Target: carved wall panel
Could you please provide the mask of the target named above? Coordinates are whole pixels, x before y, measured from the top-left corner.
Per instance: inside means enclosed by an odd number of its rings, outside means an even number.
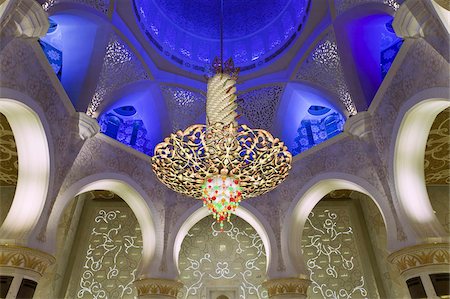
[[[269,86],[251,90],[238,95],[238,99],[242,99],[239,103],[240,112],[248,119],[252,128],[268,130],[273,134],[273,123],[284,88],[284,84],[277,84],[275,85]]]
[[[186,129],[189,126],[197,123],[201,115],[205,114],[206,104],[206,97],[203,93],[178,86],[168,85],[161,85],[161,90],[168,109],[168,113],[171,117],[171,127],[173,132]],[[204,119],[201,123],[205,123]]]
[[[94,113],[108,94],[121,87],[129,83],[140,80],[148,79],[148,75],[140,62],[135,55],[121,38],[117,34],[113,33],[107,46],[102,68],[95,92],[87,111],[87,115],[93,115]]]
[[[47,0],[42,4],[42,8],[46,11],[47,11],[52,7],[58,4],[63,3],[71,3],[69,2],[83,4],[91,7],[102,13],[107,15],[109,10],[110,2],[110,0]]]
[[[137,268],[141,257],[142,243],[142,237],[137,220],[129,207],[124,203],[118,203],[112,204],[106,200],[100,204],[98,203],[93,206],[85,207],[84,214],[77,233],[77,241],[72,250],[72,255],[75,259],[65,297],[76,298],[135,298],[136,292],[133,282],[135,281]]]
[[[378,3],[383,4],[389,7],[395,12],[400,6],[404,1],[405,0],[336,0],[335,3],[335,7],[336,15],[339,15],[346,11],[359,5],[370,3]]]
[[[330,29],[326,35],[316,46],[302,64],[296,75],[296,79],[308,82],[321,87],[335,94],[344,105],[350,115],[353,115],[357,113],[356,109],[348,89],[343,73],[339,54],[333,29]]]
[[[304,228],[302,240],[302,250],[310,274],[309,278],[312,282],[309,291],[310,298],[358,298],[362,297],[379,298],[379,294],[374,279],[374,274],[364,261],[370,256],[364,250],[361,233],[351,215],[355,210],[350,207],[350,201],[345,205],[341,205],[328,201],[319,203],[310,214]]]
[[[185,286],[179,292],[178,299],[190,299],[209,298],[211,291],[233,291],[236,297],[241,299],[262,298],[268,298],[267,291],[263,289],[262,284],[266,277],[266,259],[264,246],[260,237],[250,224],[235,216],[231,218],[231,223],[225,223],[224,231],[220,233],[220,228],[211,217],[205,217],[190,229],[182,244],[179,259],[180,279]]]

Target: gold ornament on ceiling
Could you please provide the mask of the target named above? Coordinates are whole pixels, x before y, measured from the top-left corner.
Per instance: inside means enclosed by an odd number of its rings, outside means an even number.
[[[425,153],[425,179],[427,185],[441,185],[450,184],[450,108],[447,108],[437,116],[433,124],[428,137]]]
[[[17,184],[18,172],[18,156],[14,136],[11,128],[6,118],[3,114],[0,114],[0,186],[14,186]]]

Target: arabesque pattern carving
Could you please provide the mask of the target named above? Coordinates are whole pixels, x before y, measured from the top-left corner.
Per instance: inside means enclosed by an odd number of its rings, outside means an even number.
[[[273,124],[275,116],[284,88],[284,84],[277,84],[269,86],[255,89],[238,94],[238,99],[242,99],[239,103],[239,110],[249,121],[251,126],[255,128],[271,131],[273,130]]]
[[[267,292],[261,284],[265,280],[266,266],[266,257],[264,245],[261,238],[252,226],[238,217],[232,216],[232,223],[225,223],[224,232],[220,232],[220,226],[209,217],[204,218],[190,229],[182,244],[179,257],[180,278],[184,285],[179,294],[178,299],[186,299],[209,298],[208,289],[225,288],[236,290],[236,297],[243,299],[257,299],[267,298]]]
[[[83,4],[91,7],[104,14],[108,14],[108,12],[110,4],[110,0],[47,0],[42,4],[42,8],[46,11],[47,11],[52,7],[58,4],[63,3],[71,3],[69,2]]]
[[[179,291],[183,284],[177,281],[165,279],[157,279],[149,278],[147,279],[136,280],[134,283],[135,287],[136,287],[138,296],[147,297],[152,297],[152,295],[156,295],[155,297],[160,298],[157,295],[161,295],[169,297],[176,298]]]
[[[350,115],[355,115],[357,111],[350,94],[342,70],[340,58],[337,47],[334,31],[330,29],[326,36],[321,40],[311,52],[307,58],[302,64],[296,75],[296,79],[309,82],[322,87],[334,93],[338,97],[345,107]]]
[[[13,186],[17,185],[18,171],[18,156],[15,142],[13,133],[11,128],[5,116],[0,113],[0,185]]]
[[[189,126],[198,123],[199,119],[205,112],[206,100],[206,96],[200,92],[176,86],[168,85],[161,85],[160,88],[167,106],[169,115],[171,115],[171,127],[173,132],[186,129]],[[202,120],[202,123],[206,120]]]
[[[194,125],[187,128],[184,132],[180,131],[167,137],[164,141],[157,145],[152,160],[153,170],[160,180],[169,188],[175,191],[198,199],[202,199],[202,186],[206,178],[216,175],[229,175],[238,180],[242,191],[243,199],[260,195],[271,190],[285,179],[291,166],[292,157],[283,142],[266,131],[251,129],[244,125],[237,127],[232,126],[224,127],[219,122],[207,128],[203,125]]]
[[[437,116],[433,124],[428,137],[425,153],[425,179],[427,184],[431,184],[446,185],[450,184],[450,108],[447,108]]]
[[[306,296],[307,294],[308,287],[310,284],[312,282],[306,279],[296,278],[282,278],[280,279],[274,279],[264,282],[263,285],[268,291],[269,298],[278,295],[299,295]]]
[[[427,244],[414,246],[405,248],[399,251],[392,253],[388,258],[389,261],[396,266],[397,270],[402,274],[411,269],[419,267],[435,265],[450,265],[450,244],[446,243],[440,243],[438,244]]]
[[[312,298],[333,298],[338,299],[364,296],[374,297],[374,294],[369,295],[357,245],[347,209],[341,208],[334,208],[333,210],[316,206],[310,214],[305,225],[302,240],[302,250],[310,274]]]
[[[51,266],[55,262],[55,258],[48,254],[38,250],[26,247],[22,247],[13,245],[0,245],[0,267],[8,267],[24,269],[33,271],[42,276],[49,266]]]
[[[396,11],[400,6],[400,4],[404,1],[402,0],[397,1],[395,0],[336,0],[335,3],[335,7],[336,15],[339,15],[348,10],[360,5],[370,3],[378,3],[383,4],[389,7],[394,11]]]
[[[90,233],[87,237],[87,243],[81,245],[80,251],[85,252],[84,259],[80,262],[84,266],[80,267],[74,267],[74,271],[69,285],[67,294],[76,294],[76,298],[134,298],[135,294],[135,289],[133,283],[137,276],[136,272],[141,255],[142,247],[142,237],[140,233],[138,222],[130,208],[126,207],[118,207],[114,208],[96,208],[88,227]],[[79,268],[81,268],[81,272],[77,272]]]
[[[99,81],[98,82],[93,98],[92,98],[86,113],[90,116],[94,115],[100,105],[111,92],[125,85],[125,84],[140,80],[148,79],[148,75],[140,62],[135,55],[117,34],[113,33],[107,46]]]

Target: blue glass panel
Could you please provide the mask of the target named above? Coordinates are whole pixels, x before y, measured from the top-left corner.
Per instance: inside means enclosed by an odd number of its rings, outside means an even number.
[[[383,79],[387,74],[395,58],[403,43],[403,39],[398,39],[395,43],[391,45],[387,48],[381,51],[381,56],[380,60],[381,68],[381,74]]]
[[[302,120],[301,124],[297,131],[298,135],[295,139],[297,146],[291,150],[291,151],[294,156],[299,153],[307,150],[312,147],[325,141],[337,135],[343,131],[344,119],[339,113],[333,112],[322,118],[316,119],[306,119]]]
[[[62,51],[61,51],[49,44],[39,39],[39,43],[50,64],[58,78],[61,80],[62,68]]]

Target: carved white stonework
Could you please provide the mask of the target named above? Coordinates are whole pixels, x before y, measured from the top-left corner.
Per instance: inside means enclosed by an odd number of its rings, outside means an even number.
[[[23,37],[32,38],[37,38],[45,35],[49,27],[47,15],[37,1],[23,0],[7,0],[1,4],[0,9],[1,16],[0,17],[0,32],[5,36]]]
[[[370,133],[372,128],[371,123],[371,116],[369,112],[365,111],[352,116],[348,118],[344,126],[344,131],[349,133],[354,136],[361,138],[364,138],[366,135]]]
[[[94,136],[99,132],[100,128],[98,123],[95,119],[90,117],[85,114],[87,113],[80,112],[79,111],[78,116],[79,135],[83,141]]]
[[[430,16],[427,10],[423,0],[408,0],[401,6],[397,12],[392,25],[396,33],[399,37],[406,38],[417,38],[424,37],[424,28]]]

